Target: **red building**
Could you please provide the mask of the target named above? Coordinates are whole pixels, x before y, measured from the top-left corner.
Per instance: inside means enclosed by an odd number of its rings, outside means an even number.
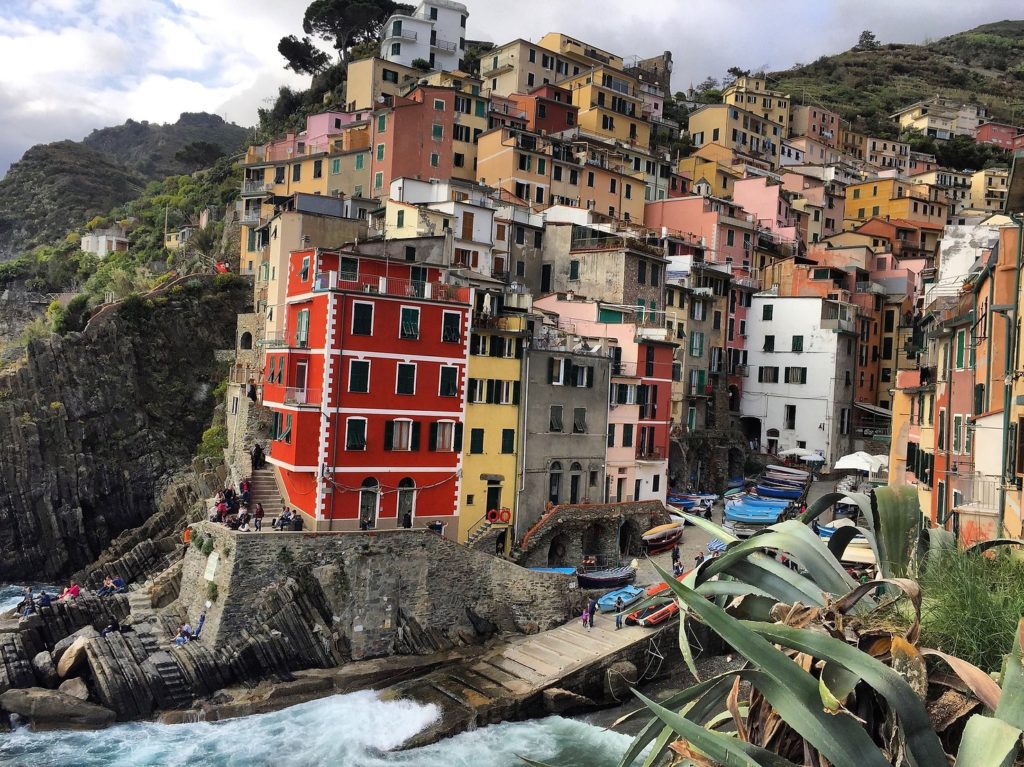
[[[473,289],[441,283],[442,269],[409,262],[391,262],[353,252],[315,250],[293,251],[288,264],[285,337],[267,340],[263,405],[272,411],[270,462],[279,467],[289,505],[305,514],[307,526],[331,530],[354,530],[362,527],[391,529],[408,523],[420,528],[435,520],[450,522],[457,516],[469,316]]]
[[[975,138],[977,142],[993,144],[1004,150],[1013,150],[1017,136],[1023,132],[1020,127],[994,122],[987,122],[979,125],[975,130]]]
[[[569,90],[550,84],[544,84],[533,89],[526,94],[512,94],[509,98],[516,106],[526,114],[528,131],[537,132],[546,131],[550,134],[564,131],[577,125],[579,107],[572,104],[572,95]]]

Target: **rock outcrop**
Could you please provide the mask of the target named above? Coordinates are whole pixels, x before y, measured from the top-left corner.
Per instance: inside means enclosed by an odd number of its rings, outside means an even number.
[[[62,692],[40,688],[12,689],[0,694],[0,710],[11,714],[15,714],[28,721],[33,730],[74,729],[98,729],[107,727],[115,721],[115,712],[101,706]]]
[[[7,446],[0,467],[0,581],[53,579],[91,564],[110,541],[126,530],[139,527],[156,511],[158,498],[173,472],[186,467],[208,425],[215,405],[212,391],[225,373],[214,352],[234,346],[235,315],[244,306],[248,290],[242,280],[197,277],[145,298],[133,298],[93,319],[85,331],[31,343],[24,364],[0,376],[0,444]],[[154,550],[138,550],[133,558],[111,567],[129,574],[139,563],[166,555],[157,539]]]

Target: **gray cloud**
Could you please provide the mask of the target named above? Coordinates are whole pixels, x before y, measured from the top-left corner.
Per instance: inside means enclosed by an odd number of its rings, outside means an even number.
[[[180,111],[210,110],[241,124],[254,124],[257,108],[275,95],[279,84],[304,85],[304,80],[284,71],[275,47],[281,35],[298,31],[306,0],[247,0],[242,13],[232,0],[178,0],[170,6],[150,0],[39,0],[62,10],[65,27],[61,36],[28,18],[9,18],[0,6],[0,49],[28,48],[34,55],[0,68],[0,174],[31,144],[65,138],[80,138],[93,129],[126,120],[172,121]],[[824,3],[817,0],[641,0],[628,4],[606,0],[518,0],[513,4],[491,0],[466,0],[470,11],[468,36],[500,43],[519,37],[536,40],[549,31],[563,31],[626,57],[672,51],[675,63],[673,89],[680,90],[709,76],[721,77],[729,66],[780,69],[852,47],[861,30],[870,29],[884,42],[919,42],[1021,14],[1020,0],[967,0],[953,5],[929,0],[836,0]],[[110,47],[113,34],[122,48]],[[96,41],[103,41],[102,55],[97,53]],[[99,14],[84,12],[89,7],[101,9]]]

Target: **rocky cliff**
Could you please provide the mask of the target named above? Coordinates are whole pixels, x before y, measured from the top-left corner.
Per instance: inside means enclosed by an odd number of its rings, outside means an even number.
[[[215,404],[213,390],[225,373],[214,352],[233,347],[236,313],[243,309],[249,288],[238,279],[191,278],[143,298],[133,298],[93,319],[83,333],[32,342],[25,363],[0,375],[0,440],[5,454],[0,464],[0,581],[52,579],[88,565],[121,532],[143,524],[156,508],[155,499],[174,472],[186,466],[210,421]]]

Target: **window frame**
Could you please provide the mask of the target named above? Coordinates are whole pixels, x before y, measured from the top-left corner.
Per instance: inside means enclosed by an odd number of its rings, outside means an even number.
[[[370,380],[372,365],[371,360],[357,359],[349,359],[349,365],[347,385],[347,389],[348,393],[370,393]],[[355,365],[365,365],[365,389],[361,390],[352,389],[353,375],[353,370]]]
[[[395,370],[395,394],[403,396],[415,396],[416,390],[416,381],[418,372],[417,367],[417,363],[413,362],[397,362]],[[400,387],[402,379],[403,368],[412,368],[412,391],[401,391]]]

